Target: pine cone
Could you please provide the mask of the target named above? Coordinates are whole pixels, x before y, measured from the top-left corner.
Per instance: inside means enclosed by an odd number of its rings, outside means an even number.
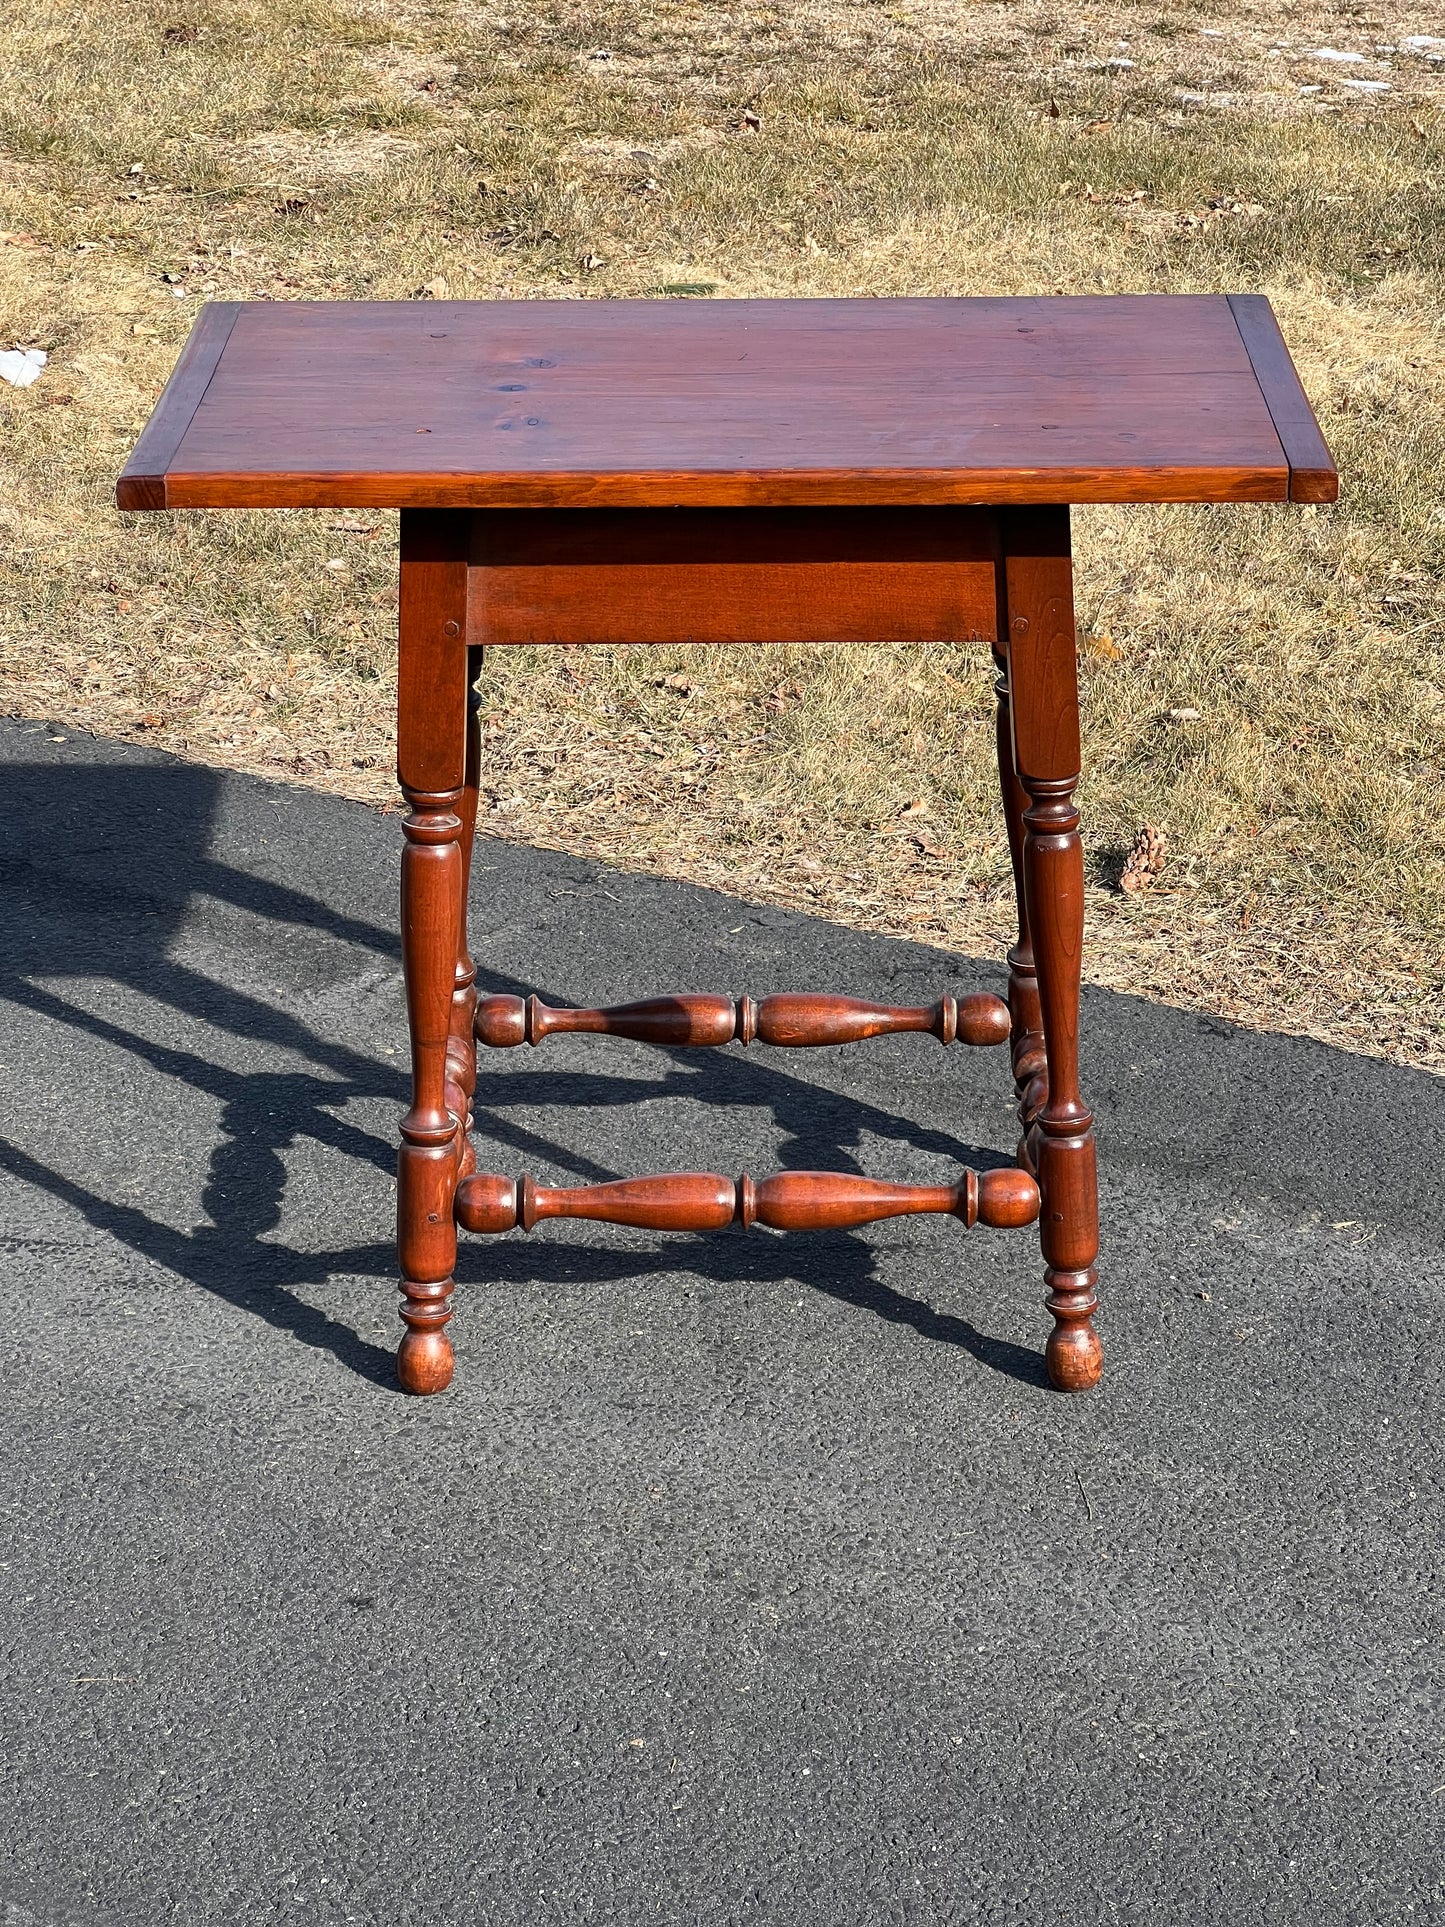
[[[1137,833],[1132,850],[1124,866],[1120,879],[1120,890],[1133,895],[1148,889],[1162,872],[1167,857],[1167,841],[1163,828],[1146,822]]]

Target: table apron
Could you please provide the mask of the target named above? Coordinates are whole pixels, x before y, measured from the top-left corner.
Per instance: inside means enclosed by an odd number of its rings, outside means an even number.
[[[480,511],[473,516],[468,579],[468,631],[483,644],[898,642],[994,641],[997,634],[998,517],[993,510],[966,507]]]

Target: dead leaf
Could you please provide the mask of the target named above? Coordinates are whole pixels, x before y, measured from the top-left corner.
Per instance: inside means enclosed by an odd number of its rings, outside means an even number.
[[[1167,857],[1167,840],[1162,827],[1145,822],[1137,833],[1132,849],[1122,870],[1119,887],[1125,894],[1139,894],[1151,887],[1163,870]]]
[[[1108,632],[1099,632],[1085,636],[1084,647],[1086,654],[1105,660],[1120,660],[1125,653]]]
[[[905,804],[898,813],[901,818],[913,818],[924,817],[930,814],[930,807],[927,801],[921,798],[916,798]]]

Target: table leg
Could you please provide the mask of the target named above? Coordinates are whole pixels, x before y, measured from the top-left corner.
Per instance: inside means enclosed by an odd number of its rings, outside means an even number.
[[[996,672],[998,767],[1015,889],[1018,937],[1008,953],[1009,975],[1008,1001],[1011,1019],[1011,1058],[1021,1124],[1025,1140],[1047,1096],[1046,1058],[1037,977],[1024,880],[1024,812],[1029,804],[1014,765],[1006,635],[1006,610],[1000,624],[1001,639],[993,647]],[[1021,1147],[1021,1158],[1027,1160],[1027,1149]]]
[[[1045,1350],[1049,1378],[1061,1390],[1083,1390],[1099,1381],[1103,1351],[1091,1321],[1097,1305],[1098,1210],[1093,1120],[1078,1087],[1078,1043],[1084,895],[1082,847],[1074,798],[1081,758],[1068,510],[1050,507],[1002,514],[1004,632],[1010,694],[1014,768],[1025,796],[1023,874],[1027,921],[1033,942],[1047,1063],[1047,1097],[1027,1137],[1042,1196],[1040,1229],[1054,1327]]]
[[[457,1238],[453,1212],[459,1162],[458,1135],[464,1121],[448,1104],[447,1059],[463,912],[462,804],[466,777],[466,595],[469,518],[461,513],[417,510],[402,514],[399,641],[398,778],[411,813],[405,818],[401,881],[403,961],[412,1052],[412,1104],[402,1121],[398,1176],[398,1240],[405,1333],[398,1352],[397,1375],[405,1390],[425,1394],[442,1390],[451,1378],[454,1354],[447,1334]]]
[[[467,650],[467,711],[464,784],[457,812],[461,823],[460,849],[462,870],[454,984],[447,1049],[447,1089],[449,1106],[463,1121],[458,1140],[459,1176],[469,1176],[475,1169],[475,1154],[469,1136],[472,1124],[472,1101],[476,1079],[476,1046],[474,1024],[477,1000],[475,963],[469,951],[468,930],[469,883],[478,804],[481,745],[480,717],[481,699],[476,685],[482,666],[483,648],[473,644]]]

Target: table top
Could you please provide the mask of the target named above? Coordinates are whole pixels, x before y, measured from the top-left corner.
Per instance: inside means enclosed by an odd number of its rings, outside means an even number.
[[[214,303],[203,307],[179,363],[117,486],[120,507],[534,507],[1335,500],[1338,476],[1266,300],[1258,296],[1144,296],[803,300]]]

